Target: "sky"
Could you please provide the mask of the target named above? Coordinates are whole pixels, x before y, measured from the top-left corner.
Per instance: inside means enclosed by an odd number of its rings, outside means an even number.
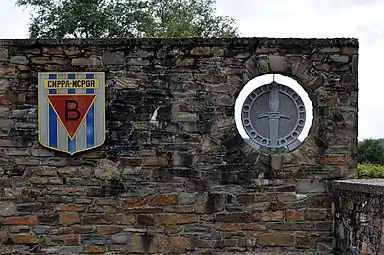
[[[231,16],[237,20],[237,25],[243,37],[278,37],[319,38],[350,37],[358,38],[360,43],[359,56],[359,140],[366,138],[379,138],[384,137],[384,101],[382,97],[384,90],[384,86],[380,84],[377,73],[382,72],[382,65],[381,61],[384,57],[384,52],[381,47],[384,43],[384,18],[380,18],[384,12],[384,0],[259,0],[217,0],[217,14]],[[29,15],[28,10],[24,10],[15,6],[15,0],[0,0],[0,35],[0,39],[27,38]]]

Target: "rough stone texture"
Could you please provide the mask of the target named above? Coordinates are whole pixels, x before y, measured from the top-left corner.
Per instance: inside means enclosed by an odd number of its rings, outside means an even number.
[[[334,215],[336,244],[335,251],[336,254],[383,254],[384,248],[384,213],[382,209],[384,202],[384,179],[379,180],[358,180],[336,181],[332,184],[332,192],[334,199],[334,204],[335,210]]]
[[[103,252],[176,254],[209,252],[280,251],[314,250],[317,243],[332,240],[331,197],[327,194],[326,180],[347,178],[356,168],[357,128],[357,74],[358,42],[354,39],[296,39],[240,38],[236,39],[175,39],[89,40],[0,40],[0,209],[2,250],[17,245],[18,249],[44,253],[70,254]],[[80,153],[72,157],[62,153],[48,150],[39,145],[37,137],[37,75],[38,71],[105,71],[107,82],[107,138],[105,144],[96,150]],[[275,164],[271,164],[271,157],[254,152],[238,134],[234,118],[234,106],[236,98],[243,86],[255,76],[276,72],[295,78],[306,89],[314,105],[314,119],[309,138],[294,152],[274,157]]]

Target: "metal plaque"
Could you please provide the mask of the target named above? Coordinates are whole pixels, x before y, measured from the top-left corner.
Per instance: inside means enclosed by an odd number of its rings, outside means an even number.
[[[72,155],[79,152],[89,150],[97,147],[103,144],[105,140],[105,74],[100,72],[86,72],[82,73],[38,73],[38,132],[39,142],[45,147]]]
[[[251,146],[257,149],[262,148],[272,148],[270,149],[284,148],[292,150],[302,143],[297,139],[304,127],[306,119],[306,111],[304,103],[301,98],[294,90],[287,86],[274,82],[259,87],[252,91],[244,101],[241,112],[242,123],[246,132],[248,135]]]

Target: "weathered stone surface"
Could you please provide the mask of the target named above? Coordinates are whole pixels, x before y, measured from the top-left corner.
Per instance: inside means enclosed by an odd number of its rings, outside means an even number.
[[[96,177],[103,180],[118,180],[120,177],[121,172],[120,171],[115,163],[110,161],[106,159],[102,159],[97,166],[94,171],[95,171],[95,177]]]
[[[10,225],[35,225],[37,224],[37,220],[36,216],[21,216],[19,217],[9,217],[4,219],[4,223]]]
[[[372,180],[352,180],[338,181],[331,183],[331,189],[334,202],[334,212],[333,217],[335,225],[335,233],[336,239],[335,252],[341,253],[348,250],[352,252],[366,254],[379,254],[384,248],[384,241],[382,237],[384,226],[384,216],[382,206],[384,199],[384,184],[382,179]],[[316,216],[321,218],[321,213],[317,212]]]
[[[103,65],[120,65],[124,63],[124,52],[104,52],[102,56],[102,61]]]
[[[0,50],[0,61],[7,61],[9,56],[9,50],[6,48],[1,47]]]
[[[14,56],[10,58],[10,63],[14,64],[18,64],[23,65],[27,64],[28,61],[26,57],[24,56]]]
[[[59,224],[67,226],[68,225],[70,225],[80,223],[80,218],[78,213],[61,213],[59,217]]]
[[[330,240],[332,231],[331,202],[325,180],[347,177],[347,173],[356,167],[358,88],[357,62],[358,46],[356,39],[270,39],[266,38],[194,39],[143,39],[26,41],[0,40],[0,222],[0,252],[13,245],[28,246],[28,252],[59,254],[106,253],[110,252],[152,254],[217,253],[254,250],[260,248],[267,250],[311,250],[316,248],[317,243]],[[106,139],[103,145],[91,151],[70,155],[44,148],[38,142],[36,72],[55,70],[65,72],[91,71],[106,72]],[[255,153],[237,133],[234,114],[236,97],[249,79],[275,71],[296,78],[314,101],[314,124],[309,135],[297,151],[271,156]],[[360,249],[374,252],[379,239],[363,239]],[[360,222],[370,216],[361,208]],[[378,222],[371,222],[368,227],[380,226]]]
[[[327,183],[324,181],[312,180],[314,179],[308,180],[303,180],[297,180],[296,183],[296,192],[305,194],[308,193],[322,193],[327,191]]]
[[[35,235],[31,234],[11,234],[10,237],[11,241],[15,244],[38,244],[39,242],[38,238]]]
[[[11,202],[3,202],[1,203],[0,204],[0,216],[12,216],[16,214],[17,212],[17,208],[15,204]]]
[[[76,58],[72,59],[71,64],[74,66],[97,66],[101,65],[101,61],[100,58],[93,56],[94,57],[86,58]]]
[[[266,233],[261,235],[260,234],[258,243],[261,245],[274,246],[291,246],[293,245],[294,237],[291,233]]]

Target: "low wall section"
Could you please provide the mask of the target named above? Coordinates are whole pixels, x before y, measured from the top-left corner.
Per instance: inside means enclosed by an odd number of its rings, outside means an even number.
[[[383,208],[384,202],[384,179],[379,180],[355,180],[337,181],[332,184],[332,194],[334,198],[335,212],[334,210],[335,233],[336,244],[335,251],[336,254],[375,254],[375,255],[384,254],[384,212]]]

